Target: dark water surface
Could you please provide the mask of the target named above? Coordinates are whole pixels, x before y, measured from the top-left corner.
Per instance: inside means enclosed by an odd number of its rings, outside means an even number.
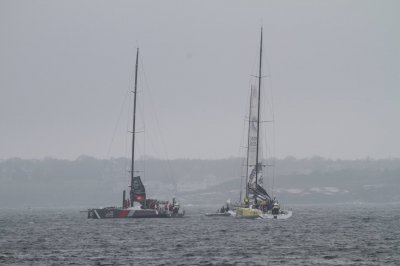
[[[188,217],[181,219],[128,219],[88,220],[85,215],[77,210],[0,210],[0,265],[63,265],[67,264],[86,265],[275,265],[400,265],[400,204],[367,206],[363,205],[299,206],[293,207],[294,216],[287,220],[246,220],[227,217],[205,217],[192,208],[186,208]]]

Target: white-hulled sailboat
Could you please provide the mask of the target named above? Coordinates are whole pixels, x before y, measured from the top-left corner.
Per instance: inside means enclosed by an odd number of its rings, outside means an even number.
[[[262,46],[263,36],[261,27],[261,34],[259,58],[258,86],[254,85],[251,86],[249,115],[247,143],[246,173],[245,192],[244,202],[239,205],[236,209],[236,217],[243,218],[260,218],[285,219],[291,217],[293,212],[283,209],[275,198],[276,197],[271,197],[263,187],[263,165],[261,153],[260,131],[261,121],[261,116],[260,112],[261,104],[261,91],[262,69]]]

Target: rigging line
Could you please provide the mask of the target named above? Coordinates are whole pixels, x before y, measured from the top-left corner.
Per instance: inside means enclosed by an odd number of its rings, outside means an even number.
[[[261,157],[260,162],[266,161],[264,166],[268,165],[269,157],[269,143],[268,124],[260,128],[262,129],[261,130],[260,139],[261,146],[262,148],[260,153]],[[265,92],[264,95],[261,99],[261,113],[266,119],[270,118],[268,117],[267,106],[267,98],[266,87],[264,83],[262,86],[262,90]],[[263,167],[262,169],[263,177],[262,175],[263,183],[263,187],[269,189],[270,187],[270,171],[269,167]]]
[[[241,198],[243,186],[243,175],[244,175],[243,171],[244,171],[243,167],[245,158],[243,153],[243,149],[241,147],[243,146],[245,139],[246,123],[245,119],[243,122],[242,131],[240,139],[240,145],[238,149],[238,152],[239,158],[243,158],[243,161],[240,167],[240,174],[241,178],[240,193],[240,198],[239,202],[241,202]]]
[[[274,104],[272,96],[272,81],[271,83],[271,95],[272,113],[272,122],[273,120],[272,127],[272,143],[273,147],[272,152],[272,165],[273,163],[272,172],[272,194],[274,197],[275,193],[275,187],[276,169],[276,132],[275,119]]]
[[[274,196],[275,183],[276,167],[276,136],[275,117],[275,113],[273,91],[272,70],[270,63],[268,59],[268,56],[266,54],[265,65],[267,69],[268,80],[269,90],[270,94],[269,99],[270,104],[269,105],[272,118],[272,142],[271,146],[272,150],[271,152],[272,164],[272,195]]]
[[[269,141],[266,140],[269,140],[268,130],[267,127],[264,127],[263,130],[263,136],[265,136],[265,142],[264,140],[265,150],[265,158],[266,165],[264,166],[270,166],[269,162],[270,158],[269,150]],[[263,169],[265,172],[264,179],[265,185],[263,186],[269,189],[270,189],[271,185],[271,176],[269,167],[264,167]]]
[[[157,131],[161,131],[159,127],[158,118],[157,120],[157,115],[154,110],[153,116],[156,123],[156,129]],[[149,86],[146,78],[144,77],[145,82],[146,84],[147,90],[149,93],[150,95],[150,86]],[[153,132],[152,134],[154,134],[154,140],[157,140],[161,142],[159,135],[157,135]],[[152,101],[151,97],[149,97],[150,102],[151,106],[152,104],[151,109],[155,110],[154,109],[155,105],[154,104]],[[143,65],[142,63],[142,70],[145,76]],[[156,149],[155,150],[156,152]]]
[[[143,165],[143,178],[144,184],[146,181],[146,161],[148,161],[144,158],[146,158],[146,122],[144,118],[145,116],[145,109],[143,105],[143,119],[142,117],[143,123],[143,129],[145,133],[143,135],[143,152],[144,156]],[[143,97],[141,98],[145,99],[145,93],[143,93]]]
[[[120,105],[120,109],[118,113],[118,115],[113,131],[110,143],[109,143],[107,151],[105,158],[109,158],[109,157],[111,153],[112,146],[115,140],[116,134],[117,131],[120,124],[121,120],[128,97],[129,99],[128,95],[130,95],[130,89],[127,89],[125,93],[121,104]],[[103,171],[101,172],[105,173],[105,170],[109,161],[107,160],[105,160],[103,166]]]
[[[172,180],[173,180],[174,184],[176,184],[174,176],[171,174],[173,173],[170,161],[169,156],[167,151],[165,142],[161,134],[161,128],[160,130],[158,115],[155,108],[153,107],[155,106],[152,100],[152,93],[151,88],[149,85],[146,73],[144,68],[144,64],[142,59],[141,61],[141,66],[145,82],[146,87],[149,94],[149,101],[153,108],[151,109],[153,110],[156,124],[156,127],[159,132],[159,139],[162,145],[166,157],[167,167],[169,171],[169,175]]]
[[[254,54],[252,63],[251,67],[251,71],[249,75],[249,85],[251,86],[253,83],[255,86],[255,82],[252,81],[256,81],[258,77],[259,76],[255,75],[252,74],[258,72],[256,71],[258,66],[258,55],[259,57],[258,49],[259,51],[258,43],[253,50],[252,48],[252,51],[257,51]]]
[[[128,108],[127,112],[128,112],[126,123],[126,127],[125,142],[124,146],[125,148],[124,153],[124,157],[128,159],[123,161],[125,161],[124,168],[125,169],[123,175],[124,173],[124,177],[127,171],[128,172],[130,171],[128,167],[129,160],[128,155],[128,142],[130,138],[130,134],[129,133],[132,119],[133,113],[131,117],[130,112],[132,105],[132,90],[130,89],[127,91],[130,92],[129,95],[129,99]]]
[[[112,145],[115,139],[116,132],[123,113],[124,106],[128,97],[126,96],[128,95],[130,90],[127,90],[124,96],[124,98],[122,103],[120,107],[120,109],[116,123],[114,127],[114,128],[110,144],[109,143],[108,149],[106,154],[106,158],[108,158],[110,154]]]
[[[274,155],[273,132],[273,122],[272,124],[268,124],[264,129],[265,130],[264,134],[267,138],[265,142],[266,158],[266,159],[269,163],[268,164],[273,167],[268,167],[267,172],[268,172],[267,179],[268,186],[269,190],[273,190],[274,171],[273,164],[274,166],[273,159]],[[265,106],[267,110],[263,110],[266,114],[268,110],[271,110],[270,106]],[[268,104],[269,105],[270,105],[270,100]],[[272,114],[268,114],[271,115],[272,117]]]
[[[143,135],[143,143],[142,141],[143,149],[143,155],[145,159],[146,156],[146,133],[147,135],[146,128],[145,109],[146,111],[145,104],[145,91],[142,86],[143,82],[140,71],[138,75],[140,90],[142,93],[142,101],[139,101],[138,105],[139,111],[140,112],[138,112],[140,116],[144,134]],[[143,169],[142,174],[143,172],[143,181],[145,184],[146,178],[146,159],[142,160],[141,161],[141,165]],[[142,148],[139,145],[138,146],[138,148]],[[139,144],[140,142],[137,143]]]
[[[240,146],[238,149],[238,154],[240,159],[241,157],[242,162],[239,168],[239,170],[241,178],[240,187],[240,191],[239,202],[242,202],[242,197],[243,183],[244,167],[244,162],[246,158],[244,157],[243,150],[241,147],[243,146],[244,139],[245,137],[245,132],[244,134],[246,127],[246,122],[244,121],[243,125],[242,134],[240,140]]]
[[[249,125],[248,120],[250,120],[250,116],[247,120],[245,115],[243,122],[242,130],[242,134],[240,140],[240,146],[238,151],[239,155],[239,158],[242,158],[242,162],[240,166],[240,174],[241,178],[240,189],[240,197],[239,201],[241,204],[242,200],[243,180],[245,176],[246,179],[245,185],[246,187],[246,192],[247,190],[248,167],[248,140],[246,143],[246,150],[242,149],[243,145],[246,140],[246,135],[247,137],[247,141],[249,137],[248,134],[248,129],[247,131]],[[252,89],[251,82],[249,79],[249,84],[250,90],[248,90],[247,96],[247,100],[245,105],[245,109],[243,111],[246,115],[250,107],[251,93]]]
[[[246,182],[245,180],[246,188],[246,199],[248,199],[249,193],[248,188],[249,176],[249,165],[250,145],[250,131],[252,116],[252,107],[253,88],[250,84],[250,89],[248,102],[248,106],[249,114],[248,112],[249,119],[244,123],[248,125],[247,132],[247,143],[246,158],[246,171],[245,169],[246,175]]]
[[[250,109],[250,105],[252,85],[255,84],[255,76],[251,74],[254,73],[258,65],[257,62],[258,62],[258,49],[255,49],[257,52],[255,52],[253,58],[251,66],[251,71],[248,77],[248,88],[251,88],[248,92],[248,98],[246,102],[245,108],[243,112],[247,114],[249,109]],[[242,182],[243,178],[243,170],[246,174],[246,182],[245,187],[246,185],[246,192],[247,190],[247,181],[248,169],[247,165],[245,169],[243,169],[243,166],[241,166],[241,193],[243,188]],[[244,137],[246,129],[248,125],[248,121],[246,121],[246,116],[245,114],[245,119],[242,133]],[[241,156],[243,158],[243,162],[242,165],[244,165],[244,162],[247,161],[247,156],[248,156],[247,152],[245,153],[242,151],[243,152]],[[246,140],[242,137],[242,143]],[[249,138],[248,133],[247,131],[247,138]],[[252,119],[249,116],[248,120]]]
[[[110,142],[108,146],[103,165],[102,177],[104,178],[104,175],[106,172],[107,165],[110,163],[109,159],[108,159],[111,153],[112,146],[115,140],[116,133],[120,124],[121,120],[123,114],[127,99],[130,98],[128,95],[130,96],[130,89],[127,89],[123,97],[122,104],[121,102],[120,106],[117,119],[115,124],[114,127]],[[120,171],[124,171],[123,175],[121,176],[125,176],[125,172],[124,170],[126,167],[126,161],[123,169],[122,167]],[[100,181],[99,179],[96,186],[100,186]],[[95,194],[95,198],[97,198],[97,194]],[[128,105],[130,102],[129,100]]]

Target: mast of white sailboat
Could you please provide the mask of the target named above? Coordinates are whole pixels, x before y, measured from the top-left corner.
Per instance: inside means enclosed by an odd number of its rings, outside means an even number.
[[[130,197],[130,202],[131,208],[133,205],[133,190],[132,192],[133,187],[134,173],[134,169],[135,141],[135,131],[136,109],[137,89],[137,82],[138,66],[139,48],[137,48],[136,60],[135,71],[135,75],[134,92],[133,90],[134,96],[133,115],[133,121],[132,140],[132,146],[131,165],[131,183],[130,188],[131,186]]]
[[[259,142],[260,122],[260,108],[261,88],[261,83],[262,63],[262,49],[263,31],[262,33],[263,28],[261,26],[261,32],[260,49],[259,68],[259,72],[258,79],[259,83],[258,90],[258,104],[257,123],[257,137],[256,156],[256,169],[255,167],[256,173],[255,183],[257,186],[258,180],[259,160]]]

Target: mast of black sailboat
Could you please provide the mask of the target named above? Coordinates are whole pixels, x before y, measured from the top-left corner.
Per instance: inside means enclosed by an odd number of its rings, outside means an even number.
[[[135,71],[135,75],[134,92],[133,90],[134,96],[133,115],[133,120],[132,139],[132,146],[131,165],[131,183],[130,188],[131,186],[130,195],[130,202],[131,208],[133,205],[133,199],[134,201],[133,192],[133,187],[134,173],[134,169],[135,141],[135,132],[136,108],[137,88],[137,82],[138,66],[139,48],[137,48],[136,60]]]
[[[261,32],[260,49],[259,68],[259,72],[258,79],[259,83],[258,90],[258,103],[257,122],[257,137],[256,156],[256,169],[255,167],[256,173],[255,181],[256,187],[258,183],[258,179],[259,161],[259,143],[260,115],[260,108],[261,88],[261,83],[262,63],[262,36],[263,38],[262,31],[262,26],[261,28]],[[256,202],[256,197],[255,200]]]

